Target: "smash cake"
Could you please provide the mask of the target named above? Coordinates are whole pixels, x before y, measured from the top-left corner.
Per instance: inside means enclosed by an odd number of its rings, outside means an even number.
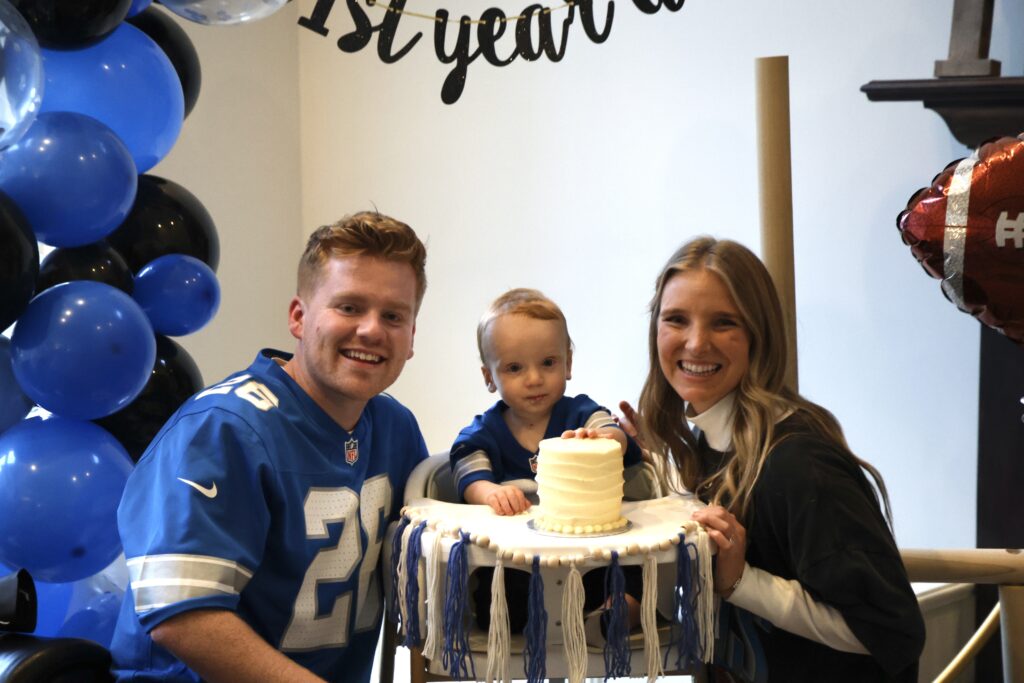
[[[540,506],[532,524],[536,530],[560,534],[590,534],[611,533],[626,527],[627,521],[621,514],[624,481],[623,472],[623,456],[619,442],[613,439],[548,438],[539,443],[536,480]]]

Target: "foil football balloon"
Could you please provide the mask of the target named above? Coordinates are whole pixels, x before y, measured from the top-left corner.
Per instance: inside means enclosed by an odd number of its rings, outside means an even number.
[[[1016,138],[1002,137],[983,144],[969,157],[953,162],[934,178],[931,185],[918,191],[896,221],[903,239],[927,273],[942,280],[942,292],[959,308],[1001,332],[1019,344],[1024,345],[1024,138],[1023,134]]]

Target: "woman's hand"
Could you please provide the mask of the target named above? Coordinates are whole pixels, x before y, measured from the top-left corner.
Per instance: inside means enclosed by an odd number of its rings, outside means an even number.
[[[746,530],[736,517],[722,506],[716,505],[694,512],[692,517],[705,528],[711,540],[716,544],[718,549],[715,574],[715,591],[725,598],[729,597],[742,576],[745,565],[746,537]]]
[[[640,422],[640,416],[628,401],[620,401],[619,406],[623,416],[616,416],[616,420],[621,428],[632,438],[637,442],[641,449],[646,450],[645,446],[640,439],[638,426]]]

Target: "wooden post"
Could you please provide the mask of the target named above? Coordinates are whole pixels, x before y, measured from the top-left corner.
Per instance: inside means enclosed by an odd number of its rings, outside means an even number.
[[[788,56],[776,56],[756,59],[756,82],[761,237],[762,257],[774,281],[782,305],[789,345],[787,384],[795,391],[798,387],[796,314],[793,242],[793,230],[788,65]]]

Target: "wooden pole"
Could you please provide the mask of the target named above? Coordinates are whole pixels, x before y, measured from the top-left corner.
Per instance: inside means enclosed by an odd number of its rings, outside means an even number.
[[[798,387],[795,283],[794,275],[792,197],[788,66],[788,56],[763,57],[756,60],[756,82],[761,239],[762,257],[774,281],[782,305],[789,345],[787,383],[795,391]]]

